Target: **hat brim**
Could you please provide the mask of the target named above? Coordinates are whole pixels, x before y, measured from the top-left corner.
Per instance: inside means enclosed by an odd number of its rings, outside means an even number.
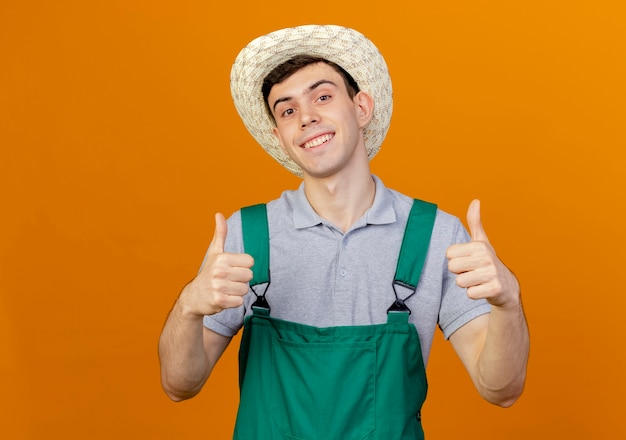
[[[276,67],[297,55],[304,54],[315,55],[336,63],[352,75],[360,89],[372,95],[375,105],[372,119],[364,130],[364,140],[369,160],[375,156],[379,150],[389,128],[393,105],[391,81],[384,58],[374,44],[359,32],[349,28],[333,25],[307,25],[276,31],[253,40],[238,55],[233,65],[230,78],[231,92],[235,106],[245,126],[259,144],[276,160],[295,175],[302,176],[302,170],[281,148],[272,130],[275,125],[266,108],[261,91],[264,78]]]

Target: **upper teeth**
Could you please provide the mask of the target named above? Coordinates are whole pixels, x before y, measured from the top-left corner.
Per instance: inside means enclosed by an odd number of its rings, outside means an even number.
[[[318,146],[328,141],[332,138],[332,134],[328,134],[321,136],[314,139],[304,144],[303,147],[307,149]]]

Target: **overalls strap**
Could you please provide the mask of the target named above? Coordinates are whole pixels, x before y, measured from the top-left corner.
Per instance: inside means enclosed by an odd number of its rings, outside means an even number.
[[[407,223],[400,251],[393,284],[396,300],[388,310],[388,312],[411,312],[405,304],[406,300],[415,293],[421,276],[424,263],[427,255],[437,211],[437,205],[417,199],[414,199]],[[397,285],[408,288],[412,291],[407,297],[400,298],[396,290]]]
[[[253,273],[253,277],[249,284],[252,291],[257,296],[257,300],[253,303],[252,308],[264,314],[268,313],[270,308],[265,296],[270,283],[269,254],[269,231],[266,204],[259,204],[250,206],[241,209],[242,232],[244,248],[244,252],[250,255],[254,258],[254,264],[252,268]],[[266,284],[264,291],[260,294],[255,290],[255,286],[261,285]]]

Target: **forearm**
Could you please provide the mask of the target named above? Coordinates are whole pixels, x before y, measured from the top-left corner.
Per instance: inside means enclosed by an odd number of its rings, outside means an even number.
[[[159,355],[161,367],[161,379],[163,388],[170,398],[177,401],[191,398],[199,392],[209,375],[211,368],[204,348],[202,316],[185,315],[179,300],[169,315],[160,337],[159,344]]]
[[[512,405],[520,396],[524,387],[529,350],[529,333],[521,301],[516,304],[505,308],[496,306],[492,307],[483,347],[477,360],[476,377],[476,384],[479,391],[485,399],[495,404],[506,407]]]
[[[470,242],[456,244],[447,249],[449,271],[457,275],[456,282],[459,287],[466,288],[468,297],[475,300],[484,299],[492,305],[491,313],[472,320],[452,335],[450,339],[472,378],[479,392],[486,400],[504,407],[512,405],[522,393],[524,387],[529,350],[529,338],[528,329],[521,301],[520,286],[516,277],[497,256],[483,228],[480,216],[480,202],[474,199],[468,208],[467,219],[472,239]]]
[[[170,398],[177,401],[193,397],[200,391],[218,360],[230,342],[231,338],[203,328],[203,316],[216,314],[225,309],[241,306],[249,288],[248,282],[252,279],[253,258],[246,254],[224,253],[224,245],[228,229],[226,221],[222,214],[216,214],[216,227],[213,239],[207,252],[203,266],[197,276],[184,287],[169,315],[159,340],[159,354],[161,365],[161,379],[163,388]]]

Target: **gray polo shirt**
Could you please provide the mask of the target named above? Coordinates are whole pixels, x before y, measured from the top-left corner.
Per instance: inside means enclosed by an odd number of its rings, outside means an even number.
[[[297,191],[285,191],[278,199],[267,203],[270,239],[270,261],[271,281],[266,296],[273,317],[319,327],[378,324],[386,322],[386,311],[396,298],[392,286],[402,239],[413,199],[388,188],[375,175],[376,193],[372,207],[345,233],[316,214],[306,198],[303,183]],[[490,311],[489,304],[482,300],[472,300],[467,297],[466,292],[455,284],[455,276],[447,270],[446,249],[452,244],[469,241],[469,237],[459,219],[438,209],[429,249],[417,291],[405,302],[411,311],[410,322],[416,326],[420,339],[424,362],[427,362],[435,327],[439,325],[446,339],[467,322]],[[225,310],[215,315],[205,317],[203,325],[220,334],[232,337],[241,329],[245,315],[252,313],[251,305],[257,297],[249,290],[242,307]],[[225,252],[243,253],[241,218],[239,210],[228,219],[228,231]],[[400,287],[397,293],[402,299],[411,292]],[[263,292],[264,286],[259,286],[257,293]]]

